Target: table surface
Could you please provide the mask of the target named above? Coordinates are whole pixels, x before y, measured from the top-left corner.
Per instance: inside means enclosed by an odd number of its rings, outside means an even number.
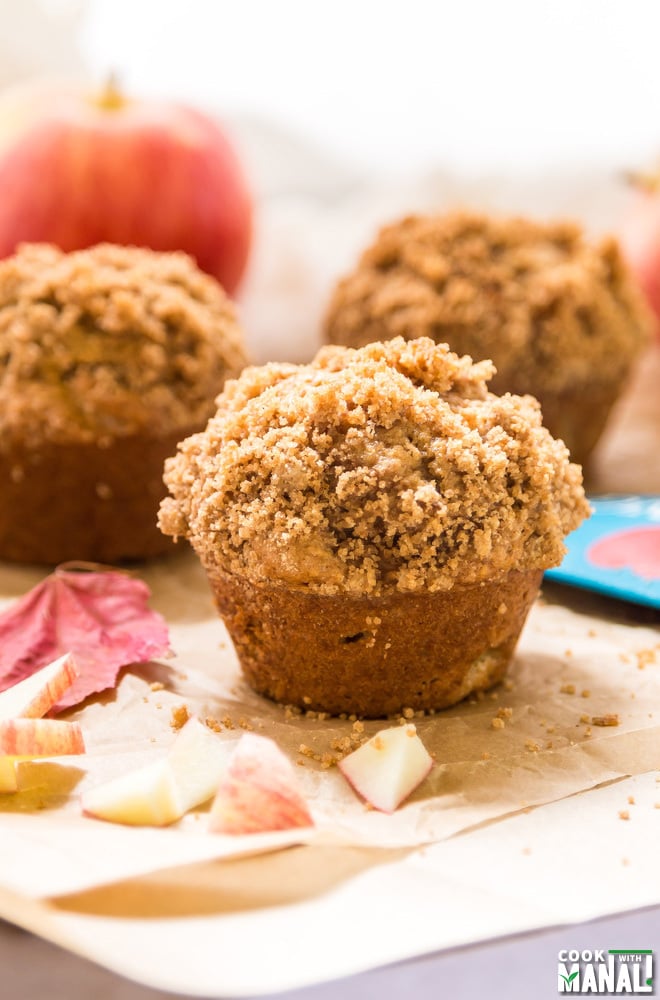
[[[372,996],[384,1000],[413,996],[418,1000],[437,1000],[442,996],[458,1000],[531,1000],[548,1000],[557,996],[557,954],[562,949],[655,948],[655,962],[660,954],[660,910],[659,906],[589,922],[520,935],[431,955],[348,978],[303,989],[274,995],[281,1000],[358,1000]],[[2,996],[10,1000],[36,1000],[45,996],[52,1000],[165,1000],[173,994],[153,990],[131,982],[0,920],[0,967],[2,971]],[[252,954],[246,956],[246,961],[255,960]],[[213,959],[222,962],[220,954]]]

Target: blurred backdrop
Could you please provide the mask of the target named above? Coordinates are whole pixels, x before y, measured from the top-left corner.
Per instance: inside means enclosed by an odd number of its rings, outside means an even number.
[[[329,4],[305,0],[23,0],[1,0],[1,74],[5,78],[41,70],[85,71],[97,80],[113,68],[129,88],[144,93],[165,93],[211,105],[227,114],[261,116],[309,138],[353,164],[374,169],[415,169],[432,162],[473,170],[586,162],[623,164],[656,154],[660,148],[660,62],[656,56],[660,27],[660,5],[654,0],[554,0],[550,2],[470,0],[334,0]]]

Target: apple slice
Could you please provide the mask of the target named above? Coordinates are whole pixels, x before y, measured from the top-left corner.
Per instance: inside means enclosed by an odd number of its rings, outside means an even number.
[[[40,757],[56,757],[65,755],[80,754],[85,752],[84,742],[80,726],[76,723],[62,721],[27,718],[0,720],[0,792],[15,792],[18,788],[16,764],[25,761]]]
[[[71,687],[78,676],[78,672],[72,655],[67,653],[6,690],[0,693],[0,720],[9,720],[17,718],[41,718],[58,702],[63,694]]]
[[[297,787],[295,772],[289,760],[271,739],[246,732],[240,740],[230,760],[228,768],[221,781],[211,808],[209,827],[210,832],[230,834],[242,834],[314,826],[313,821],[306,803]]]
[[[23,718],[0,720],[0,755],[12,757],[53,757],[74,754],[81,754],[85,752],[85,746],[79,723],[54,720]]]
[[[194,716],[181,729],[167,755],[154,763],[114,779],[87,792],[82,799],[83,812],[97,818],[129,825],[143,825],[164,826],[181,818],[186,812],[211,798],[227,765],[228,751],[225,743]]]
[[[378,810],[391,813],[406,799],[428,774],[432,767],[433,761],[416,732],[415,725],[403,725],[382,730],[358,749],[339,762],[339,768],[356,792]]]

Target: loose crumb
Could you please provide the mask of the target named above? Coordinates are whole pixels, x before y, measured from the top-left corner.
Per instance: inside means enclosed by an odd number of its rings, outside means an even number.
[[[171,728],[177,731],[183,727],[190,717],[190,713],[188,707],[185,703],[179,705],[172,708],[171,713]]]
[[[633,805],[635,804],[635,800],[634,796],[630,795],[627,800],[628,802],[628,804]]]
[[[504,720],[508,720],[512,717],[513,711],[511,707],[500,707],[497,713],[497,717]]]
[[[619,725],[620,723],[618,714],[614,713],[610,713],[602,716],[593,716],[590,724],[601,727],[614,727]]]
[[[496,717],[491,720],[491,726],[493,729],[500,730],[505,728],[505,722],[500,717]]]
[[[164,690],[165,686],[162,682],[155,681],[150,684],[150,689],[155,692],[157,691]]]
[[[211,716],[207,716],[204,720],[204,724],[211,730],[215,732],[222,732],[222,726],[218,720]]]
[[[525,746],[528,751],[533,752],[539,752],[541,748],[538,743],[531,739],[527,739],[525,742]]]
[[[581,697],[584,698],[588,698],[592,695],[590,689],[583,689],[581,692]]]
[[[620,810],[618,814],[619,818],[622,820],[626,820],[626,821],[630,819],[630,814],[628,810]]]
[[[565,683],[560,688],[560,693],[574,695],[576,691],[576,686],[572,683]]]
[[[585,724],[590,724],[591,722],[591,716],[587,714],[582,714],[580,717],[580,723]]]

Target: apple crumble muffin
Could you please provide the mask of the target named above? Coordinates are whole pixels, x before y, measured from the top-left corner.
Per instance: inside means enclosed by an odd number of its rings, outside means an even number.
[[[579,468],[569,462],[566,448],[542,427],[538,404],[531,397],[495,396],[486,389],[493,365],[458,356],[427,338],[408,342],[398,339],[357,349],[324,347],[309,366],[275,364],[246,369],[238,380],[228,382],[206,430],[185,440],[166,465],[165,481],[172,495],[161,504],[160,523],[165,534],[187,538],[201,558],[250,684],[276,700],[313,710],[378,715],[400,710],[444,707],[502,677],[544,569],[561,562],[564,537],[588,514]]]
[[[237,375],[246,362],[243,341],[231,303],[215,280],[201,273],[187,256],[105,244],[66,255],[51,245],[23,245],[14,256],[0,262],[0,474],[5,485],[0,496],[0,559],[53,563],[72,558],[112,561],[155,555],[168,547],[155,522],[162,493],[162,464],[183,437],[204,426],[227,377]]]

